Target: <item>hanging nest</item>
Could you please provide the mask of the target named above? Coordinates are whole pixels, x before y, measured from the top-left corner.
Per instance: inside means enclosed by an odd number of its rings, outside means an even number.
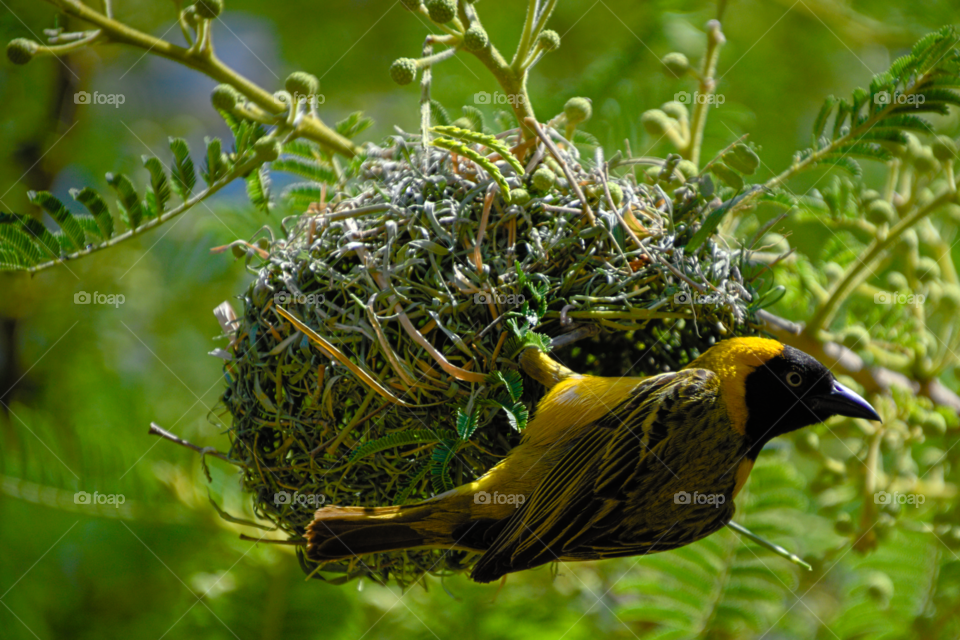
[[[588,162],[552,128],[515,150],[528,164],[504,161],[508,145],[520,143],[516,129],[497,136],[447,128],[425,149],[419,136],[398,133],[383,147],[372,147],[336,196],[283,223],[283,238],[261,242],[254,280],[245,294],[228,356],[223,403],[233,417],[230,456],[244,464],[243,487],[254,495],[255,511],[299,541],[320,504],[379,506],[415,502],[479,477],[518,444],[527,418],[543,388],[516,373],[515,350],[526,341],[545,340],[564,345],[553,354],[576,372],[644,376],[682,367],[720,338],[756,332],[754,316],[761,303],[757,273],[740,251],[721,245],[707,228],[697,237],[706,216],[729,207],[732,188],[714,194],[714,183],[674,157],[665,160],[594,157]],[[318,569],[298,551],[305,571],[338,583],[363,575],[408,585],[426,573],[443,574],[468,570],[475,557],[463,552],[420,550],[378,554]]]

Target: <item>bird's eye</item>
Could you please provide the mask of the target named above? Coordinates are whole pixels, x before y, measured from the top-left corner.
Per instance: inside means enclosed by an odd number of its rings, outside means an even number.
[[[786,374],[785,379],[788,384],[792,387],[799,387],[803,382],[803,377],[797,371],[791,371]]]

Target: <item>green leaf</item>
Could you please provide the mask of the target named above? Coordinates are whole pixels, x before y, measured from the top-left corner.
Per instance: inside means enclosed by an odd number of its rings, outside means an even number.
[[[372,118],[365,116],[362,111],[352,112],[347,118],[336,123],[336,128],[337,132],[347,138],[353,138],[372,126],[374,122]]]
[[[143,210],[138,195],[131,182],[125,175],[108,173],[106,176],[107,183],[115,190],[118,199],[117,203],[121,218],[131,229],[135,229],[141,224],[143,217]]]
[[[150,156],[143,156],[142,159],[143,164],[150,174],[150,192],[153,196],[152,203],[152,210],[148,211],[148,216],[155,217],[161,215],[165,210],[167,202],[170,200],[170,188],[165,169],[158,158]]]
[[[285,188],[281,194],[281,198],[292,206],[297,207],[304,208],[308,207],[311,203],[320,202],[323,196],[321,187],[311,181],[306,183],[296,183]]]
[[[317,183],[337,184],[338,180],[336,173],[331,167],[323,165],[315,161],[295,157],[291,158],[279,159],[271,163],[272,170],[294,174]]]
[[[0,248],[5,254],[5,262],[12,262],[16,268],[25,269],[42,261],[44,257],[33,236],[21,226],[15,215],[0,213]]]
[[[194,165],[190,157],[189,147],[183,138],[170,138],[170,147],[174,157],[172,172],[172,189],[180,199],[185,202],[189,200],[196,183],[196,177]]]
[[[833,95],[829,95],[826,99],[819,112],[813,126],[813,138],[816,140],[823,136],[827,121],[837,102],[837,100]]]
[[[27,195],[32,204],[39,206],[45,210],[57,222],[65,237],[77,251],[83,249],[86,244],[85,234],[80,224],[71,212],[65,207],[61,201],[48,192],[44,191],[36,192],[31,190]]]
[[[451,123],[451,119],[445,108],[435,99],[430,99],[430,106],[431,120],[436,123],[443,126],[449,126]]]
[[[448,491],[454,488],[454,484],[449,474],[449,467],[452,462],[461,443],[457,441],[445,441],[438,442],[432,454],[430,469],[432,486],[437,493]]]
[[[364,443],[355,449],[350,455],[349,461],[352,463],[378,452],[388,449],[415,444],[419,445],[428,444],[445,440],[451,440],[456,438],[456,434],[450,430],[435,431],[427,429],[420,430],[406,430],[395,433]]]
[[[113,236],[114,232],[114,221],[108,207],[104,201],[96,191],[89,187],[78,190],[71,188],[70,193],[72,197],[86,208],[96,223],[100,230],[100,236],[105,240]]]
[[[269,214],[272,204],[270,200],[270,183],[268,165],[264,164],[254,170],[246,177],[247,193],[252,204],[263,212]]]
[[[475,107],[471,106],[462,106],[462,112],[466,118],[470,120],[472,129],[479,132],[483,132],[486,128],[485,119],[483,113]]]
[[[456,430],[461,440],[468,440],[472,435],[478,426],[478,412],[475,410],[468,414],[463,412],[459,407],[456,414]]]
[[[229,168],[222,150],[222,144],[220,138],[213,138],[205,137],[205,141],[207,154],[204,165],[201,169],[201,175],[204,181],[208,186],[224,177],[228,173]]]

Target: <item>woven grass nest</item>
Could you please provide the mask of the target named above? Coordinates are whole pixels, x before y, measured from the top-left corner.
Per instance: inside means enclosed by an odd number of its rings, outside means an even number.
[[[338,194],[283,223],[283,237],[264,243],[253,283],[244,294],[226,370],[228,385],[222,400],[232,417],[230,456],[244,464],[242,484],[253,496],[256,511],[298,542],[319,504],[383,506],[417,501],[479,477],[519,443],[526,416],[543,390],[536,382],[516,372],[515,351],[525,340],[554,339],[554,356],[576,371],[604,375],[649,375],[682,367],[720,338],[755,333],[754,315],[761,304],[759,270],[711,235],[690,251],[704,218],[735,194],[729,188],[714,194],[713,182],[672,157],[665,160],[617,156],[605,162],[598,148],[588,161],[556,131],[546,126],[523,147],[517,129],[495,136],[454,130],[425,148],[419,135],[399,133],[380,147],[372,145]],[[319,569],[298,549],[304,571],[338,584],[359,576],[408,585],[426,573],[444,575],[469,569],[475,557],[463,552],[423,550],[379,554]],[[502,160],[507,146],[525,159],[525,166]],[[712,297],[689,304],[705,290]]]

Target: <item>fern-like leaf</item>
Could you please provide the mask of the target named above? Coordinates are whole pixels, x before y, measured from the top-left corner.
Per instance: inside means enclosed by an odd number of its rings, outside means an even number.
[[[451,440],[456,438],[456,434],[449,430],[435,431],[424,429],[422,430],[407,430],[385,436],[362,444],[352,452],[349,459],[351,463],[384,450],[414,444],[419,445],[428,444],[445,440]]]

